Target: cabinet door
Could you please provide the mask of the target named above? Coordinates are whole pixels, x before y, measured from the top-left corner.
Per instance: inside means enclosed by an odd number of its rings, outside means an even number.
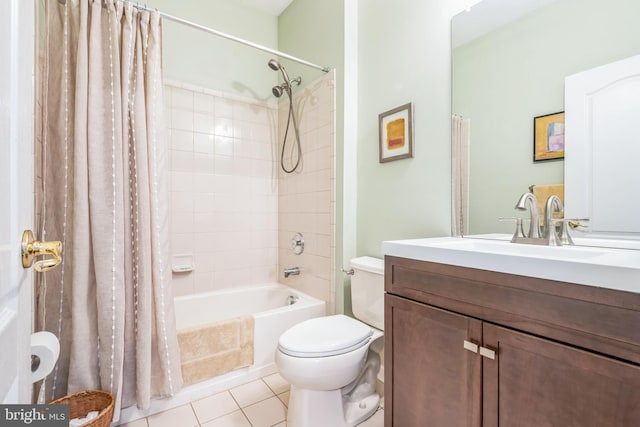
[[[483,328],[484,346],[496,349],[496,360],[483,359],[483,427],[624,427],[640,426],[640,367],[554,342],[484,323]]]
[[[480,427],[481,391],[481,357],[463,347],[465,341],[481,343],[482,326],[480,321],[387,294],[385,298],[385,427]]]

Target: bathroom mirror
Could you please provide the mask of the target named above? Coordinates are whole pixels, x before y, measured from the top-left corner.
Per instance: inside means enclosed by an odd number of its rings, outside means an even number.
[[[564,111],[564,80],[566,76],[635,55],[640,54],[640,2],[632,0],[484,0],[452,18],[452,113],[470,120],[468,234],[499,233],[513,233],[514,223],[500,223],[498,217],[524,216],[513,209],[518,197],[533,184],[560,184],[564,178],[564,159],[534,161],[534,118]]]

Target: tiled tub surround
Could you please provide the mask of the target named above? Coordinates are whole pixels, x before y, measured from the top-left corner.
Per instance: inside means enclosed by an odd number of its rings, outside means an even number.
[[[275,105],[246,100],[191,86],[168,82],[165,86],[166,111],[169,119],[171,166],[171,239],[173,256],[193,254],[194,272],[173,274],[174,295],[181,295],[218,290],[224,288],[276,281],[277,249],[277,179],[274,160],[277,113]]]
[[[335,82],[333,71],[304,88],[294,91],[294,103],[299,125],[303,156],[300,169],[291,174],[285,174],[277,164],[279,176],[278,211],[278,281],[327,302],[327,314],[335,313],[335,282],[334,278],[335,262]],[[285,131],[289,102],[284,95],[279,105],[278,146],[278,160]],[[301,255],[295,255],[290,248],[291,239],[296,232],[301,232],[305,240],[305,249]],[[302,271],[300,275],[283,278],[283,269],[297,266]],[[290,159],[290,152],[288,148],[285,157],[285,163],[289,169],[296,162]],[[295,144],[293,125],[291,123],[287,144]]]
[[[244,99],[180,83],[168,82],[165,86],[166,109],[169,122],[171,143],[172,255],[193,254],[195,270],[189,273],[175,273],[173,287],[176,296],[269,282],[281,282],[326,302],[328,315],[335,311],[334,255],[335,249],[335,83],[333,71],[302,88],[294,88],[294,97],[303,153],[301,168],[292,174],[282,172],[279,165],[280,151],[285,130],[289,103],[285,94],[278,105]],[[294,255],[290,248],[290,239],[297,232],[302,232],[306,241],[303,255]],[[284,279],[283,268],[299,266],[302,274]],[[291,124],[288,143],[295,143]],[[286,164],[292,163],[287,155]]]

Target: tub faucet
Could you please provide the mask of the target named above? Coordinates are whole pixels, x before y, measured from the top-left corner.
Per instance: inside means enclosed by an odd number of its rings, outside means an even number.
[[[530,224],[529,231],[527,235],[528,238],[540,238],[539,211],[538,213],[537,201],[533,193],[527,192],[520,197],[516,205],[515,209],[524,211],[529,209],[530,213]]]
[[[291,268],[288,268],[284,269],[284,278],[288,278],[291,275],[298,275],[300,274],[300,270],[299,267],[295,267]]]

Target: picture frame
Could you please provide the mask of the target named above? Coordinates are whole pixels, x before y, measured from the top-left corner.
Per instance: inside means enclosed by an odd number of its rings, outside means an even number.
[[[379,162],[382,163],[413,157],[413,132],[412,103],[407,103],[391,110],[379,114]]]
[[[560,112],[534,117],[534,131],[533,158],[534,162],[539,162],[543,161],[564,159],[564,134],[565,112]]]

